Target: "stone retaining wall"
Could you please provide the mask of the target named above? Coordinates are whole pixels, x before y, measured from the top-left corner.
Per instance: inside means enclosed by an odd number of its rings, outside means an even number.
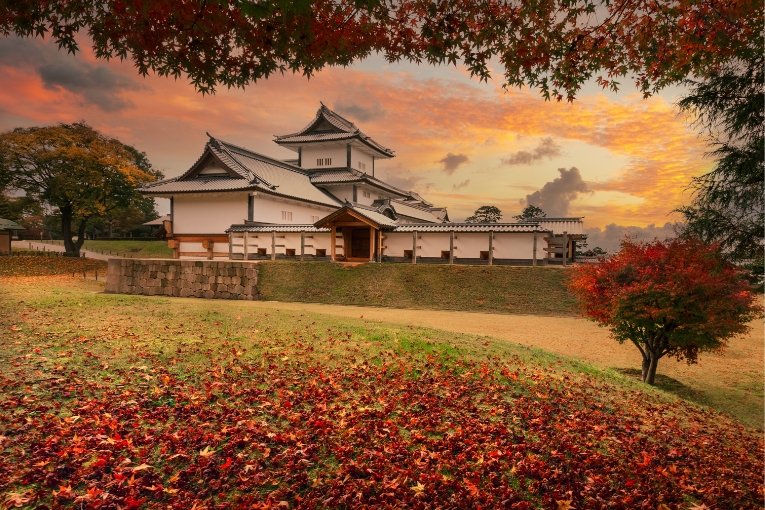
[[[112,293],[231,299],[256,300],[258,292],[257,287],[258,269],[255,263],[228,261],[199,261],[147,259],[109,259],[108,264],[107,280],[105,292]]]

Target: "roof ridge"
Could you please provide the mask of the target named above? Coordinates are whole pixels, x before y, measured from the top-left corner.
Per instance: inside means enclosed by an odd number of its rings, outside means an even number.
[[[266,162],[275,164],[284,167],[289,170],[306,175],[309,174],[304,169],[292,164],[252,150],[226,141],[221,139],[215,139],[215,140],[227,146],[248,153],[244,155],[250,155],[254,156],[254,159],[267,160]]]
[[[251,183],[257,184],[261,182],[270,188],[274,189],[274,186],[270,184],[267,180],[263,179],[256,173],[250,170],[238,160],[227,146],[225,142],[211,137],[210,143],[214,145],[214,149],[216,149],[229,158],[239,169],[243,171],[245,176],[249,177]]]
[[[432,208],[430,208],[427,206],[421,206],[413,204],[406,203],[401,201],[402,200],[395,199],[391,199],[393,202],[415,208],[421,210],[425,212],[432,212]],[[444,209],[446,208],[441,208]]]
[[[339,114],[322,103],[319,112],[325,112],[334,117],[338,120],[347,124],[351,128],[355,130],[354,132],[361,133],[360,129],[353,122]],[[340,129],[344,128],[335,124],[328,118],[330,122]]]

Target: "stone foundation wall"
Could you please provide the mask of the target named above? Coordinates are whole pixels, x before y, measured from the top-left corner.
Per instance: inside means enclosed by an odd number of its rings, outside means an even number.
[[[246,262],[228,261],[190,261],[182,260],[110,259],[108,263],[107,281],[105,291],[111,293],[230,299],[256,300],[258,293],[257,289],[258,269],[256,264]]]

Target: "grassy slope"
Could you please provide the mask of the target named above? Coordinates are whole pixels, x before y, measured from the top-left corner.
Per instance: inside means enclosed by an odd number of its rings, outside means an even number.
[[[300,264],[285,262],[270,262],[261,264],[258,287],[263,300],[296,301],[392,307],[476,311],[544,315],[574,315],[577,304],[565,288],[566,270],[561,268],[543,268],[496,266],[491,267],[469,266],[390,264],[371,264],[347,268],[331,263],[314,263]]]
[[[6,332],[0,371],[0,478],[10,482],[0,487],[0,501],[68,504],[100,497],[107,503],[129,506],[147,502],[164,505],[201,499],[207,504],[247,505],[268,499],[306,506],[344,506],[350,494],[355,504],[413,506],[423,502],[455,507],[523,505],[554,507],[570,499],[573,507],[584,508],[610,503],[625,506],[684,508],[694,501],[717,507],[756,507],[760,504],[762,439],[725,418],[637,384],[617,374],[533,350],[470,335],[457,335],[432,330],[367,324],[362,321],[302,313],[260,310],[257,303],[103,295],[97,283],[53,276],[0,280],[0,330]]]

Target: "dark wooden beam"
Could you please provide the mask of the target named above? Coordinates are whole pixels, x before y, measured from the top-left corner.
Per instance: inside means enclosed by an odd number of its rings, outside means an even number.
[[[493,265],[493,248],[494,232],[490,230],[489,234],[489,238],[488,257],[488,265]]]
[[[373,227],[369,227],[369,262],[374,261],[374,253],[375,241],[376,235],[375,230]]]
[[[454,245],[455,233],[452,229],[452,231],[450,231],[450,243],[449,260],[449,264],[453,264],[454,262]]]
[[[334,261],[336,260],[336,226],[332,224],[331,231],[331,260]]]
[[[414,230],[413,235],[412,256],[412,264],[416,264],[417,254],[417,240],[418,232]]]

